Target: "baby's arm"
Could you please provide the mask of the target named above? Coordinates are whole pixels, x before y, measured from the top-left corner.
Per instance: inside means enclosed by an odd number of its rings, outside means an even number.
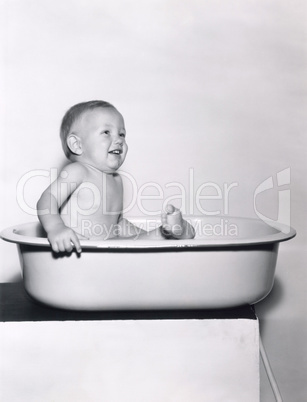
[[[44,191],[37,204],[37,209],[38,217],[47,234],[48,239],[54,252],[71,252],[74,244],[77,252],[81,252],[81,248],[78,236],[85,239],[85,237],[81,236],[65,225],[59,213],[59,209],[69,196],[82,182],[85,175],[85,168],[81,165],[77,163],[73,163],[66,166],[55,181]],[[65,193],[61,191],[61,187],[64,183],[66,190]]]

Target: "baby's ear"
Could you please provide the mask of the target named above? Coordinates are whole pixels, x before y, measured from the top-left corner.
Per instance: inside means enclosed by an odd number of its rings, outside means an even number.
[[[78,136],[74,134],[70,134],[67,139],[67,145],[70,150],[73,154],[80,155],[83,153],[81,140]]]

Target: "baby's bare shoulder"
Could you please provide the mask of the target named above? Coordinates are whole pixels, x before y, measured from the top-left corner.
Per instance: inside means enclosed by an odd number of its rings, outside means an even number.
[[[72,162],[74,163],[70,163],[63,168],[60,174],[60,175],[63,179],[67,178],[69,181],[73,180],[78,179],[78,181],[83,179],[85,178],[87,174],[87,170],[85,166],[78,162]]]

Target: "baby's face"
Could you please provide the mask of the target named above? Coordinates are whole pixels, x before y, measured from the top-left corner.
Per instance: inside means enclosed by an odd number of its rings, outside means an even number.
[[[82,161],[91,165],[104,172],[115,172],[123,163],[127,153],[128,147],[126,143],[126,134],[124,120],[121,114],[115,108],[97,108],[93,110],[86,112],[80,119],[74,132],[80,137],[82,145]]]

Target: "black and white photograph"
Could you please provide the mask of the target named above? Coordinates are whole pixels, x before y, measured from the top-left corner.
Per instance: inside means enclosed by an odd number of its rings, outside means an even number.
[[[0,186],[0,402],[305,402],[307,397],[307,295],[307,208],[307,2],[299,0],[0,0]]]

